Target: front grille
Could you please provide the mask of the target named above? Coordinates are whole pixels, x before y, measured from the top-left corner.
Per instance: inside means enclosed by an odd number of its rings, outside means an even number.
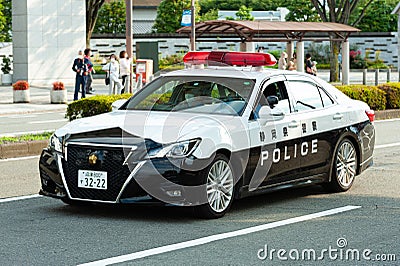
[[[116,201],[124,183],[130,175],[130,171],[128,167],[123,165],[125,159],[124,156],[123,148],[113,147],[93,147],[69,144],[67,150],[67,161],[63,160],[63,168],[66,181],[71,197],[74,198],[86,199],[104,201]],[[103,171],[107,172],[107,189],[103,190],[87,188],[78,188],[78,170],[84,170]],[[94,166],[89,163],[89,156],[92,154],[96,154],[99,159]]]

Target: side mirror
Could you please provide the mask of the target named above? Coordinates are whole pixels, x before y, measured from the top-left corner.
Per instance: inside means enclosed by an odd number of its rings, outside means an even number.
[[[127,100],[125,99],[122,99],[118,100],[112,103],[112,111],[115,111],[119,109]]]
[[[271,107],[265,105],[260,108],[259,113],[260,120],[262,124],[272,121],[277,121],[282,120],[285,116],[284,112],[279,108],[276,108],[278,107],[272,109]],[[270,97],[274,97],[276,96],[272,96]]]
[[[271,109],[272,107],[272,109],[278,104],[279,100],[277,96],[270,95],[272,96],[268,96],[267,99],[267,101]]]

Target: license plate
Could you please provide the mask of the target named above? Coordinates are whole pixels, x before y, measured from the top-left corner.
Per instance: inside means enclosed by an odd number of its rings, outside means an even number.
[[[84,188],[99,189],[106,190],[107,188],[107,172],[100,171],[80,170],[78,172],[78,187],[80,188]]]

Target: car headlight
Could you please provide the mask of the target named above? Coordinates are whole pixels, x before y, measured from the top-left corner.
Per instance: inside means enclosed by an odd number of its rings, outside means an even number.
[[[50,139],[49,144],[51,148],[58,152],[62,153],[63,151],[62,138],[58,137],[54,134],[53,134]]]
[[[155,149],[148,151],[147,158],[151,159],[152,158],[159,158],[166,157],[181,158],[186,157],[192,154],[198,146],[200,142],[200,139],[191,139],[193,140],[188,140],[171,144]]]

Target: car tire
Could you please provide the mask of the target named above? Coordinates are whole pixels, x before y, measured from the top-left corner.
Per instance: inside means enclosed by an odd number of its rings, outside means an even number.
[[[331,179],[329,183],[324,184],[324,186],[328,191],[333,192],[343,192],[349,190],[353,184],[357,173],[357,151],[353,143],[349,139],[345,138],[346,139],[341,140],[337,146],[333,159],[332,166],[331,175]]]
[[[235,186],[233,169],[229,160],[224,154],[217,154],[209,166],[200,172],[201,179],[206,183],[206,192],[207,203],[194,208],[195,214],[198,217],[208,219],[213,219],[223,217],[231,206],[234,198],[236,186]]]

